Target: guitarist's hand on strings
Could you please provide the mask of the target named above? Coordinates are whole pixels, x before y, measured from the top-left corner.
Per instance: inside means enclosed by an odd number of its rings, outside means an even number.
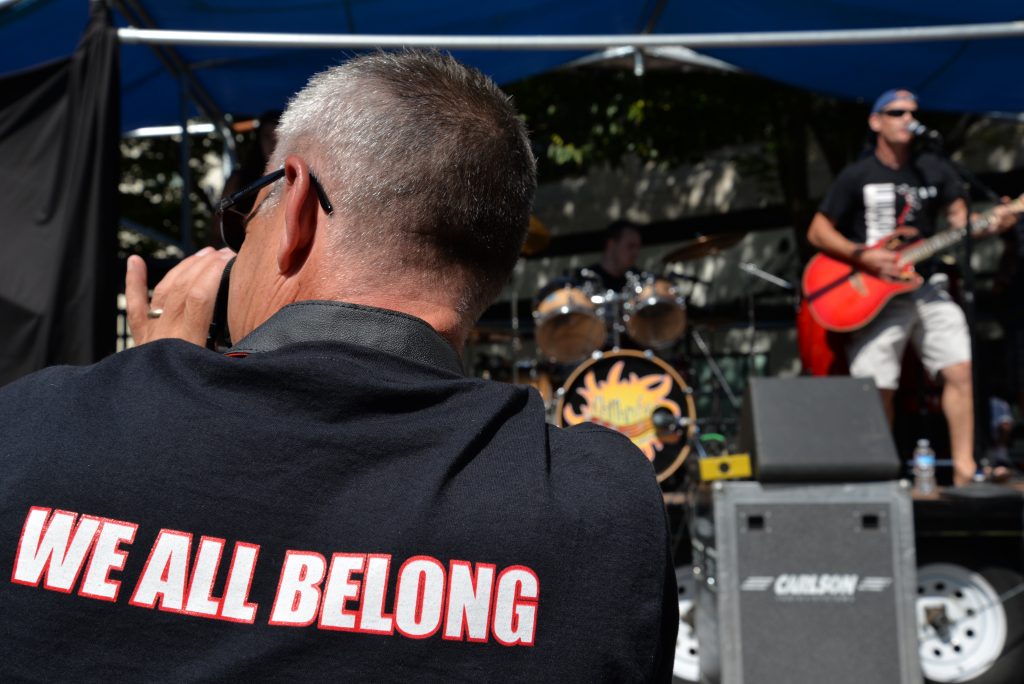
[[[1017,223],[1017,215],[1009,206],[1011,199],[1005,196],[1001,198],[1003,204],[995,206],[991,211],[991,218],[989,226],[983,232],[983,236],[993,235],[1004,232],[1012,228]]]
[[[860,268],[873,275],[892,280],[898,279],[902,269],[898,262],[900,256],[899,252],[894,250],[918,238],[919,232],[915,227],[903,225],[896,228],[886,243],[887,248],[879,247],[868,249],[861,248],[854,252],[855,260]]]
[[[863,270],[880,277],[894,279],[898,278],[900,271],[898,264],[899,253],[882,248],[861,250],[856,256],[857,265]]]

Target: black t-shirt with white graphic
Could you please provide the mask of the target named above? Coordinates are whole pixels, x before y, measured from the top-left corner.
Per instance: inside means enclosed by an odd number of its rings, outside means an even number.
[[[965,197],[963,184],[949,164],[939,156],[929,153],[923,153],[913,157],[908,164],[896,170],[884,165],[872,154],[846,167],[838,176],[819,207],[819,211],[829,217],[844,236],[856,242],[871,245],[901,226],[913,226],[924,237],[934,234],[939,212],[959,197]]]
[[[679,613],[665,511],[652,466],[626,437],[592,424],[562,430],[546,424],[542,400],[529,388],[463,377],[454,351],[423,322],[394,312],[330,303],[305,302],[286,308],[244,340],[237,359],[173,339],[145,344],[85,368],[51,367],[0,390],[0,681],[501,681],[669,681]]]

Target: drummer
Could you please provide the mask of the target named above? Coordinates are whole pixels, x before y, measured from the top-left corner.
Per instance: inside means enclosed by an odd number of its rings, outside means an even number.
[[[575,275],[582,281],[590,281],[595,283],[600,291],[613,290],[620,293],[627,285],[627,273],[639,274],[636,264],[642,243],[642,238],[639,226],[626,220],[617,220],[608,226],[601,262],[579,269]]]
[[[579,269],[575,273],[575,278],[580,282],[591,282],[596,293],[604,293],[610,290],[620,295],[624,293],[630,276],[638,277],[643,274],[636,266],[642,243],[642,237],[639,226],[627,220],[619,219],[610,224],[606,230],[605,242],[601,261]],[[622,310],[606,305],[603,311],[608,329],[608,337],[602,348],[606,350],[614,348],[640,349],[644,346],[630,338],[621,324]],[[619,307],[623,303],[619,299]]]

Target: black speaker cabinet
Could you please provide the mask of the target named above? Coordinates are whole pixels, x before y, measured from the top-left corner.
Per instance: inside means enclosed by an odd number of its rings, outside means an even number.
[[[871,380],[847,377],[797,377],[793,378],[752,378],[748,387],[741,417],[739,437],[741,450],[750,453],[754,463],[755,479],[762,482],[845,482],[895,479],[900,476],[900,463],[878,391]]]
[[[909,491],[905,482],[763,485],[756,482],[717,482],[710,485],[710,503],[705,492],[694,529],[694,574],[697,581],[696,636],[699,643],[701,682],[711,684],[916,684],[920,682],[914,610],[916,593],[913,523]]]

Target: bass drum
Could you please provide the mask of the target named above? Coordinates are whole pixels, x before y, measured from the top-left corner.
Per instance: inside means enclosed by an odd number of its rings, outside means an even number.
[[[550,373],[534,361],[523,361],[516,364],[514,380],[516,384],[533,387],[540,395],[546,408],[551,405],[554,395],[554,389]]]
[[[624,350],[596,355],[577,367],[560,390],[555,412],[555,424],[564,427],[590,422],[611,428],[629,437],[653,464],[659,483],[674,474],[685,460],[690,450],[689,441],[695,431],[696,411],[692,393],[676,370],[650,352]]]

